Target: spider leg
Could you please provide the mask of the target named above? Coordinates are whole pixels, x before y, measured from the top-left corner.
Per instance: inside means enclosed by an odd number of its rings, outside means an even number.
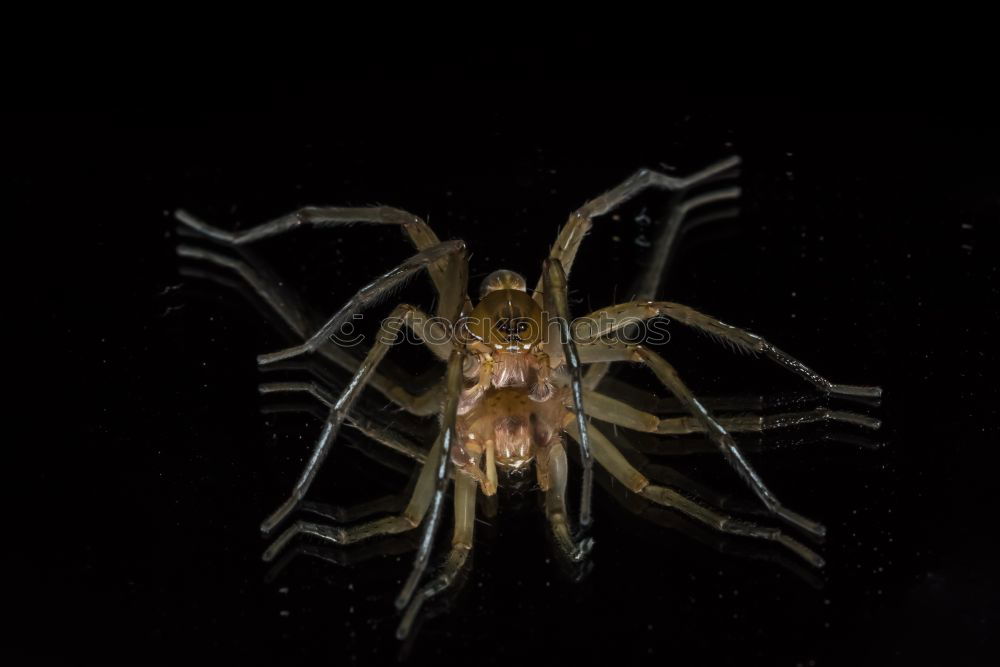
[[[600,430],[591,426],[591,440],[595,458],[610,474],[632,491],[658,504],[678,510],[684,514],[724,533],[758,538],[776,542],[784,546],[814,566],[821,567],[825,564],[820,556],[806,546],[775,528],[762,526],[752,522],[736,519],[712,508],[704,506],[669,488],[653,484],[628,462]],[[576,424],[571,422],[566,427],[572,438],[579,438],[579,433]]]
[[[375,368],[388,351],[389,346],[398,340],[401,326],[412,319],[415,310],[405,304],[397,307],[385,321],[384,330],[331,409],[318,441],[315,446],[306,467],[288,499],[269,517],[264,521],[261,528],[264,533],[269,533],[290,513],[303,498],[327,455],[343,423]]]
[[[383,535],[392,535],[413,530],[422,522],[430,506],[435,493],[435,473],[442,458],[442,442],[444,438],[442,433],[432,447],[425,462],[422,466],[408,504],[401,514],[376,519],[359,524],[347,526],[330,526],[307,521],[296,521],[288,528],[268,547],[263,556],[264,561],[270,561],[285,548],[288,543],[298,535],[310,535],[337,545],[346,545]]]
[[[612,424],[643,432],[676,435],[707,432],[705,422],[693,417],[677,417],[661,418],[654,414],[636,409],[623,402],[596,391],[585,391],[585,410],[587,415]],[[811,410],[767,415],[745,415],[717,418],[717,423],[730,432],[762,432],[814,423],[846,423],[877,430],[881,424],[880,420],[852,412],[831,410],[825,407],[818,407]]]
[[[217,245],[206,247],[182,241],[176,248],[176,253],[182,258],[220,267],[230,274],[235,274],[246,284],[243,288],[231,283],[226,284],[242,293],[245,287],[249,287],[251,295],[255,295],[270,308],[269,315],[277,315],[287,328],[300,337],[304,337],[316,326],[321,323],[317,315],[262,257],[247,247],[230,248],[225,252]],[[195,276],[221,282],[216,276],[195,272]],[[181,227],[178,232],[188,240],[195,234]],[[189,266],[181,265],[181,272],[185,274],[191,273]]]
[[[770,512],[754,498],[748,497],[737,488],[732,488],[724,492],[697,481],[683,474],[676,468],[653,461],[652,457],[662,454],[657,448],[642,446],[641,441],[636,439],[634,432],[615,429],[604,433],[619,451],[635,464],[641,473],[654,483],[671,487],[700,500],[723,511],[744,515],[770,516]],[[705,447],[699,453],[705,454],[716,453],[715,447]],[[656,438],[651,444],[662,445],[662,440]],[[741,449],[747,450],[746,443],[741,443]]]
[[[412,551],[415,547],[412,533],[404,533],[371,542],[365,542],[345,547],[299,542],[292,544],[274,559],[264,578],[264,583],[271,583],[287,568],[289,564],[300,556],[312,557],[340,567],[352,567],[377,557],[399,556]]]
[[[305,207],[270,221],[239,232],[231,232],[206,223],[183,210],[176,210],[175,217],[183,224],[215,240],[236,245],[248,244],[266,238],[279,235],[300,227],[309,226],[321,228],[334,227],[356,223],[387,224],[400,226],[418,251],[422,251],[438,245],[440,241],[428,224],[418,216],[392,207],[377,206],[373,207]],[[443,294],[448,285],[445,267],[438,263],[428,269],[433,281],[439,292]]]
[[[181,267],[182,274],[210,280],[232,288],[256,304],[253,295],[258,297],[301,339],[307,337],[309,331],[318,326],[317,318],[307,311],[297,294],[283,285],[282,281],[269,270],[265,263],[255,257],[242,258],[229,256],[209,249],[182,244],[176,249],[179,256],[228,269],[240,277],[243,283],[191,267]],[[400,407],[415,415],[427,415],[436,413],[440,404],[432,394],[414,395],[405,390],[400,381],[385,375],[381,367],[372,373],[369,384]],[[316,351],[338,367],[353,373],[361,360],[354,353],[338,346],[326,345]],[[414,323],[430,323],[428,316],[414,317]],[[427,340],[430,336],[417,331],[418,339]],[[241,248],[240,255],[249,255],[245,249]],[[245,292],[246,285],[252,289],[250,295]]]
[[[701,402],[711,410],[721,412],[746,413],[777,409],[793,409],[817,406],[819,397],[814,392],[802,390],[797,392],[724,394],[699,396]],[[685,405],[672,395],[655,395],[647,390],[615,377],[608,377],[600,389],[602,393],[649,412],[668,414],[687,413]]]
[[[406,370],[393,363],[387,355],[373,373],[369,386],[378,390],[381,395],[415,418],[438,415],[441,403],[440,396],[441,391],[440,382],[444,369],[432,363],[428,370],[419,375],[406,374]],[[261,367],[262,371],[278,373],[304,372],[316,383],[335,393],[342,390],[370,348],[360,344],[349,349],[354,359],[348,375],[340,373],[340,369],[331,366],[322,354],[292,358]],[[372,402],[377,402],[383,406],[387,404],[380,398],[371,398]],[[376,381],[382,381],[381,387],[375,385]],[[418,335],[418,342],[422,342]]]
[[[685,192],[681,191],[675,195],[667,213],[667,219],[648,256],[648,260],[628,292],[633,299],[654,299],[659,293],[677,242],[682,234],[696,227],[716,221],[736,217],[739,208],[733,207],[716,211],[691,219],[687,218],[690,213],[700,207],[722,201],[737,199],[740,194],[739,188],[731,187],[722,189],[712,190],[688,199],[684,199]],[[609,370],[609,363],[591,365],[587,370],[584,377],[584,386],[589,389],[596,389]]]
[[[303,500],[300,506],[301,510],[327,519],[337,523],[355,522],[377,513],[397,513],[402,511],[412,493],[421,469],[428,456],[427,448],[419,444],[406,431],[367,416],[366,409],[361,407],[362,399],[353,408],[344,422],[365,437],[360,439],[348,438],[347,443],[384,466],[411,478],[404,492],[345,507]],[[314,382],[275,382],[260,384],[259,391],[264,394],[304,393],[317,400],[311,403],[276,405],[265,408],[265,412],[307,411],[321,421],[325,421],[336,400],[327,388]],[[404,464],[396,458],[385,456],[389,452],[394,452],[422,465],[415,469]],[[369,444],[370,439],[380,444],[386,449],[373,449]],[[381,417],[385,417],[384,412],[375,411]]]
[[[723,511],[768,516],[768,510],[760,506],[759,502],[752,503],[737,494],[720,492],[683,474],[675,468],[650,461],[647,455],[661,454],[664,444],[662,438],[655,438],[654,442],[657,447],[650,449],[643,449],[636,440],[634,432],[615,429],[605,434],[615,447],[631,461],[636,461],[639,471],[653,483],[672,487],[688,495],[699,499]],[[707,447],[703,452],[714,453],[716,449]],[[679,440],[670,444],[678,444],[684,441]],[[673,453],[672,446],[669,453]]]
[[[413,568],[396,601],[396,609],[402,609],[409,604],[415,590],[426,569],[432,547],[440,521],[442,505],[449,477],[449,468],[452,446],[457,437],[456,423],[459,398],[463,387],[463,364],[466,355],[463,349],[456,347],[451,353],[445,378],[446,397],[442,415],[441,431],[438,440],[441,444],[441,452],[436,463],[434,493],[429,516],[424,526]]]
[[[330,336],[340,331],[355,313],[367,306],[371,306],[386,294],[402,284],[416,273],[442,258],[455,254],[460,255],[462,263],[465,263],[466,249],[463,241],[448,241],[420,252],[362,288],[317,331],[303,343],[283,350],[258,356],[258,363],[262,365],[293,357],[316,350],[327,342]],[[465,292],[465,285],[457,281],[449,286],[449,291]],[[459,319],[460,311],[457,307],[456,311],[445,316],[449,322],[455,322]],[[460,300],[448,296],[447,301],[454,303]],[[442,302],[447,299],[442,295]]]
[[[733,156],[686,177],[679,178],[642,168],[615,188],[588,202],[571,214],[567,222],[561,230],[550,252],[549,258],[561,261],[566,275],[570,273],[576,255],[583,238],[592,226],[594,217],[606,214],[648,188],[655,188],[673,191],[680,191],[708,181],[727,172],[741,163],[739,157]],[[536,293],[544,281],[540,278],[536,287]],[[738,191],[734,191],[732,197],[738,196]]]
[[[664,228],[655,242],[646,264],[630,290],[633,299],[653,299],[660,291],[675,249],[680,237],[693,229],[712,222],[734,218],[738,213],[738,207],[730,207],[710,212],[694,218],[688,218],[690,213],[704,206],[724,201],[730,201],[738,199],[741,193],[739,187],[727,187],[708,191],[686,199],[679,199],[686,194],[682,192],[674,197],[680,200],[671,205]],[[736,174],[730,171],[726,176]]]
[[[867,449],[877,449],[883,445],[880,441],[854,429],[836,428],[840,424],[862,427],[866,431],[881,428],[881,421],[855,411],[826,415],[830,408],[823,401],[826,396],[810,391],[762,395],[757,394],[717,395],[699,396],[700,403],[715,415],[727,429],[763,434],[740,444],[744,452],[768,451],[778,446],[824,441],[848,444]],[[602,384],[600,394],[641,412],[653,414],[660,420],[680,417],[689,412],[672,394],[657,395],[610,376]],[[667,449],[656,433],[649,437],[630,438],[628,443],[646,454],[673,455],[703,454],[717,451],[712,443],[702,438],[675,438]],[[807,431],[811,436],[803,438],[801,434],[784,430],[786,426],[808,425],[822,411],[822,416],[814,422],[823,427],[817,431]],[[688,421],[681,424],[697,430],[697,421]],[[647,423],[648,417],[641,417],[640,421]],[[762,429],[756,428],[763,421]]]
[[[825,535],[825,528],[820,524],[784,507],[769,489],[747,460],[729,433],[702,404],[682,381],[674,368],[660,356],[640,345],[615,345],[594,344],[580,346],[583,362],[598,361],[630,361],[642,363],[650,368],[658,378],[687,408],[704,426],[707,436],[736,471],[772,513],[805,531],[818,536]]]
[[[594,341],[626,326],[657,317],[669,317],[685,325],[707,333],[741,350],[755,354],[760,353],[809,382],[825,393],[864,399],[878,399],[882,392],[881,387],[840,384],[833,383],[790,355],[777,348],[763,338],[747,331],[730,325],[681,304],[658,301],[625,303],[598,310],[580,320],[574,332],[578,338]]]
[[[675,509],[652,502],[644,496],[632,492],[604,470],[605,474],[597,476],[597,480],[620,506],[632,513],[659,526],[674,530],[721,553],[774,563],[803,579],[813,587],[822,587],[822,581],[812,567],[780,545],[770,541],[748,540],[741,536],[720,531]],[[701,504],[730,515],[768,516],[768,512],[757,503],[751,503],[741,494],[725,493],[688,477],[673,468],[652,463],[634,448],[635,442],[627,431],[602,431],[619,451],[653,484],[669,487]],[[761,521],[757,517],[750,521]]]
[[[547,488],[543,485],[545,493],[545,512],[553,535],[558,546],[571,562],[576,563],[583,561],[592,549],[594,541],[589,537],[579,540],[574,539],[568,518],[565,495],[568,478],[568,466],[566,454],[563,444],[560,439],[539,453],[536,464],[547,479]]]
[[[406,608],[396,633],[397,639],[403,639],[409,634],[423,604],[433,597],[438,595],[453,585],[465,564],[473,546],[474,528],[478,482],[470,476],[463,474],[457,474],[455,480],[454,505],[454,524],[452,545],[444,564],[436,576],[416,591]]]
[[[585,528],[591,524],[591,504],[593,481],[593,467],[587,432],[586,418],[583,404],[582,367],[577,347],[571,332],[566,278],[560,259],[550,258],[543,264],[544,298],[546,309],[555,316],[561,341],[561,355],[552,350],[553,342],[546,342],[552,358],[563,357],[570,374],[571,389],[581,437],[579,439],[581,464],[583,468],[582,485],[579,518],[580,527]]]
[[[681,473],[672,467],[647,463],[643,463],[640,470],[651,482],[676,489],[687,495],[698,499],[725,512],[761,516],[767,516],[767,510],[741,496],[722,493]],[[624,447],[619,443],[614,444],[624,453]],[[637,453],[642,461],[646,458]]]
[[[861,434],[839,431],[829,432],[823,427],[818,433],[800,434],[787,434],[779,436],[777,432],[763,436],[759,434],[752,438],[741,438],[740,449],[746,455],[766,454],[787,449],[822,445],[820,443],[830,443],[835,446],[846,446],[858,449],[878,450],[885,443]],[[679,438],[666,445],[658,434],[644,434],[648,437],[633,437],[632,446],[637,450],[648,456],[659,457],[676,457],[711,454],[718,454],[718,449],[709,439],[695,438]]]
[[[346,506],[309,501],[303,501],[300,507],[301,512],[310,514],[337,524],[350,524],[359,522],[371,516],[379,514],[397,514],[403,512],[412,493],[411,484],[403,492],[392,493],[369,500]],[[417,481],[415,476],[411,481]]]
[[[596,479],[606,492],[620,507],[642,520],[663,528],[678,532],[690,540],[701,544],[721,554],[742,559],[757,560],[777,565],[817,589],[823,588],[823,580],[815,567],[777,543],[720,531],[673,508],[655,503],[643,496],[632,492],[602,468]],[[701,495],[705,487],[689,488],[672,480],[662,481],[647,471],[647,466],[641,466],[640,470],[655,484],[673,487],[687,497],[727,514],[739,514],[744,508],[730,507],[731,503],[720,505],[712,494]],[[620,446],[619,441],[614,441],[616,446]]]
[[[309,514],[337,524],[356,524],[372,516],[382,514],[400,514],[406,509],[422,469],[422,465],[405,467],[391,467],[408,479],[406,486],[400,491],[349,505],[340,505],[304,500],[299,507],[300,512]],[[426,460],[426,453],[422,459]]]
[[[352,411],[345,419],[345,423],[385,447],[419,463],[425,463],[428,454],[425,449],[414,443],[403,439],[391,433],[389,429],[381,426],[356,411]],[[329,409],[333,410],[336,400],[326,389],[313,382],[275,382],[261,384],[258,389],[261,394],[286,393],[301,392],[309,394],[318,400]]]

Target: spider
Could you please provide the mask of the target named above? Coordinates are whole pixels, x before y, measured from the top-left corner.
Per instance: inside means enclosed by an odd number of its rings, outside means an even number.
[[[882,395],[879,387],[833,383],[759,336],[678,303],[653,299],[670,247],[687,212],[704,205],[737,198],[740,189],[731,187],[688,196],[695,187],[735,176],[741,159],[733,156],[683,178],[643,169],[573,212],[561,230],[531,291],[524,277],[510,270],[495,270],[482,281],[474,304],[468,289],[468,250],[461,240],[441,242],[423,218],[392,207],[307,207],[244,231],[227,232],[178,209],[176,219],[197,232],[223,243],[244,245],[303,227],[335,227],[359,222],[399,226],[415,247],[416,254],[366,285],[310,336],[298,321],[303,343],[257,357],[261,366],[331,349],[330,340],[349,320],[422,271],[428,273],[438,297],[433,317],[411,304],[398,304],[383,322],[379,335],[339,396],[325,400],[329,408],[322,431],[290,496],[260,526],[265,535],[273,532],[300,506],[345,422],[352,423],[352,406],[369,383],[412,414],[439,416],[438,435],[426,454],[408,505],[401,513],[345,527],[298,520],[287,527],[263,554],[270,561],[297,535],[310,535],[339,545],[421,529],[414,565],[395,603],[404,612],[396,636],[406,637],[422,604],[453,585],[471,551],[478,493],[492,497],[510,472],[534,469],[551,532],[561,552],[573,562],[584,561],[594,542],[585,533],[590,524],[594,460],[631,492],[725,533],[777,542],[817,568],[824,560],[805,544],[777,528],[738,519],[643,476],[590,419],[651,434],[703,433],[774,517],[813,537],[823,537],[825,527],[782,504],[753,468],[730,433],[824,421],[841,421],[877,429],[878,420],[851,413],[820,409],[769,417],[715,417],[694,394],[669,362],[653,350],[622,335],[637,324],[664,317],[706,333],[736,349],[764,356],[802,378],[827,395],[874,400]],[[648,188],[671,191],[680,199],[634,300],[602,308],[579,320],[571,321],[566,282],[581,243],[594,222]],[[648,367],[691,416],[663,418],[597,390],[610,363],[634,362]],[[447,367],[439,385],[423,395],[413,396],[380,375],[377,369],[390,348],[409,330]],[[450,550],[438,574],[424,582],[449,485],[453,483],[454,523]],[[568,462],[564,434],[577,443],[581,468],[581,491],[575,527],[567,509]],[[270,389],[303,389],[287,383]]]

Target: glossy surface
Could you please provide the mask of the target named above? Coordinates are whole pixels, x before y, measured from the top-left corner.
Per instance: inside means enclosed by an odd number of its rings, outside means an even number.
[[[84,117],[39,122],[14,183],[28,204],[11,219],[54,224],[60,232],[37,239],[26,279],[43,281],[45,360],[36,375],[51,396],[29,434],[10,445],[31,458],[17,473],[38,503],[17,508],[33,525],[19,535],[18,606],[33,652],[177,661],[196,655],[237,662],[391,663],[398,657],[510,665],[534,658],[688,664],[868,664],[947,660],[952,664],[982,664],[997,623],[994,524],[997,425],[996,378],[998,173],[996,133],[909,115],[847,116],[774,102],[660,103],[656,127],[636,122],[631,102],[601,103],[567,116],[565,106],[536,94],[533,109],[474,104],[444,96],[435,109],[327,105],[315,116],[197,118],[192,116]],[[569,580],[556,561],[531,483],[478,510],[473,568],[452,612],[424,622],[411,646],[395,643],[393,601],[412,563],[413,542],[382,544],[387,554],[346,568],[304,555],[271,568],[261,562],[260,521],[287,495],[321,423],[256,392],[259,382],[302,378],[298,371],[260,372],[255,356],[293,343],[236,289],[180,272],[171,210],[182,206],[222,225],[253,224],[307,204],[392,204],[427,216],[442,240],[462,238],[472,253],[471,283],[504,266],[533,284],[556,231],[568,212],[643,165],[689,170],[734,152],[744,157],[739,219],[705,225],[681,240],[661,296],[747,327],[836,381],[883,385],[882,429],[873,439],[850,428],[805,427],[788,435],[736,436],[781,499],[828,525],[821,573],[781,560],[780,549],[706,534],[659,510],[638,518],[615,501],[621,485],[595,488],[592,569],[579,584]],[[396,229],[353,227],[338,231],[311,231],[252,248],[321,315],[329,316],[354,292],[412,252]],[[596,223],[569,279],[575,315],[621,300],[650,240],[663,199],[653,194]],[[786,412],[811,388],[770,364],[731,352],[677,325],[660,350],[711,407],[716,396],[783,396],[771,411]],[[342,504],[370,501],[402,489],[408,479],[403,459],[384,455],[384,465],[360,453],[365,441],[352,432],[334,449],[314,488],[313,500]],[[725,464],[693,435],[667,443],[685,454],[656,460],[755,511],[758,503]],[[418,385],[433,359],[409,347],[389,354]],[[430,308],[429,289],[418,279],[400,295]],[[625,368],[619,377],[655,390],[653,374]],[[633,445],[646,452],[664,436],[645,435]],[[571,504],[580,470],[570,450]]]

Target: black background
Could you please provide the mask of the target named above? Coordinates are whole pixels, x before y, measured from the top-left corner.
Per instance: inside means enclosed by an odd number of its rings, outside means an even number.
[[[262,84],[235,97],[210,86],[118,100],[105,111],[20,116],[12,137],[14,214],[9,223],[32,233],[7,251],[24,269],[15,286],[42,284],[26,322],[32,370],[26,390],[38,410],[12,416],[30,427],[8,442],[19,455],[14,503],[18,630],[27,654],[136,662],[202,659],[359,664],[426,659],[496,664],[586,660],[740,664],[987,664],[997,620],[992,465],[998,432],[994,366],[997,310],[998,134],[979,104],[814,96],[757,98],[697,97],[660,83],[488,84],[326,82]],[[301,556],[268,582],[258,523],[285,495],[319,427],[308,415],[262,415],[255,354],[285,346],[287,340],[231,288],[179,275],[173,210],[181,206],[222,226],[250,225],[307,204],[390,204],[427,216],[441,238],[464,238],[472,249],[472,281],[499,266],[522,271],[531,281],[567,213],[644,165],[688,172],[733,153],[743,156],[741,215],[686,238],[667,277],[664,295],[760,333],[836,381],[884,386],[878,449],[818,440],[817,429],[778,439],[751,457],[780,498],[830,527],[820,586],[773,562],[726,553],[630,514],[599,488],[595,508],[593,572],[578,585],[567,580],[554,560],[533,494],[507,500],[497,518],[478,523],[474,566],[451,611],[425,623],[412,646],[400,651],[392,602],[410,558],[387,556],[347,569]],[[394,230],[357,227],[337,232],[306,231],[256,248],[322,312],[331,312],[368,279],[406,257],[410,249]],[[622,297],[642,257],[640,214],[662,209],[664,196],[648,192],[613,219],[599,219],[570,277],[576,315]],[[663,350],[696,390],[711,395],[806,392],[794,378],[677,328]],[[392,492],[406,479],[345,448],[330,457],[314,497],[346,504]],[[726,467],[709,454],[666,461],[720,491],[750,498]],[[646,375],[625,370],[624,375],[658,392]],[[406,360],[417,374],[430,362],[418,355]],[[415,284],[404,298],[431,302]]]

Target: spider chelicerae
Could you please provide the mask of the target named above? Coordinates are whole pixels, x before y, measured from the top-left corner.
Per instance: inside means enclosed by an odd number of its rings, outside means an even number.
[[[178,210],[175,217],[191,229],[223,243],[244,245],[303,227],[334,227],[355,223],[399,225],[418,253],[360,289],[340,310],[313,331],[285,303],[275,306],[305,341],[292,347],[258,357],[262,366],[314,352],[330,354],[331,339],[355,316],[422,271],[429,273],[438,297],[433,317],[414,305],[398,304],[383,322],[380,333],[338,397],[321,397],[329,408],[322,432],[290,497],[261,524],[265,535],[277,529],[302,502],[345,422],[365,430],[353,410],[365,386],[372,386],[413,415],[439,415],[439,432],[428,451],[415,453],[383,431],[370,436],[421,461],[420,472],[406,508],[398,514],[345,526],[298,520],[289,525],[264,553],[269,561],[300,533],[345,546],[373,537],[422,529],[413,568],[395,603],[404,613],[396,635],[406,637],[422,604],[453,584],[471,552],[478,494],[495,495],[507,472],[533,467],[555,543],[571,561],[583,561],[593,545],[585,530],[590,525],[593,459],[630,491],[722,532],[777,542],[818,568],[823,558],[783,530],[734,517],[643,476],[591,420],[653,434],[703,433],[774,516],[808,535],[823,537],[824,526],[784,506],[754,470],[729,432],[761,430],[834,420],[877,429],[878,419],[824,408],[776,415],[715,418],[665,358],[625,333],[637,324],[664,317],[706,333],[732,347],[767,357],[827,394],[864,399],[880,397],[879,387],[835,384],[759,336],[678,303],[655,300],[660,278],[674,241],[692,210],[739,197],[738,187],[700,187],[738,176],[739,157],[730,157],[684,178],[644,169],[572,213],[556,239],[532,291],[523,276],[508,270],[493,271],[481,284],[475,304],[468,291],[468,251],[463,241],[441,241],[422,218],[391,207],[307,207],[242,232],[228,232]],[[649,188],[672,191],[678,199],[631,301],[603,308],[581,319],[571,320],[566,283],[579,247],[594,221]],[[663,418],[598,390],[611,363],[636,362],[649,368],[689,415]],[[412,395],[378,371],[384,356],[404,333],[413,333],[446,367],[442,381],[421,395]],[[453,483],[454,523],[451,548],[438,574],[423,582],[449,485]],[[579,445],[581,493],[575,527],[568,514],[566,496],[569,469],[564,433]],[[311,390],[300,382],[262,385],[264,391]],[[182,246],[180,254],[225,263],[216,256]]]

